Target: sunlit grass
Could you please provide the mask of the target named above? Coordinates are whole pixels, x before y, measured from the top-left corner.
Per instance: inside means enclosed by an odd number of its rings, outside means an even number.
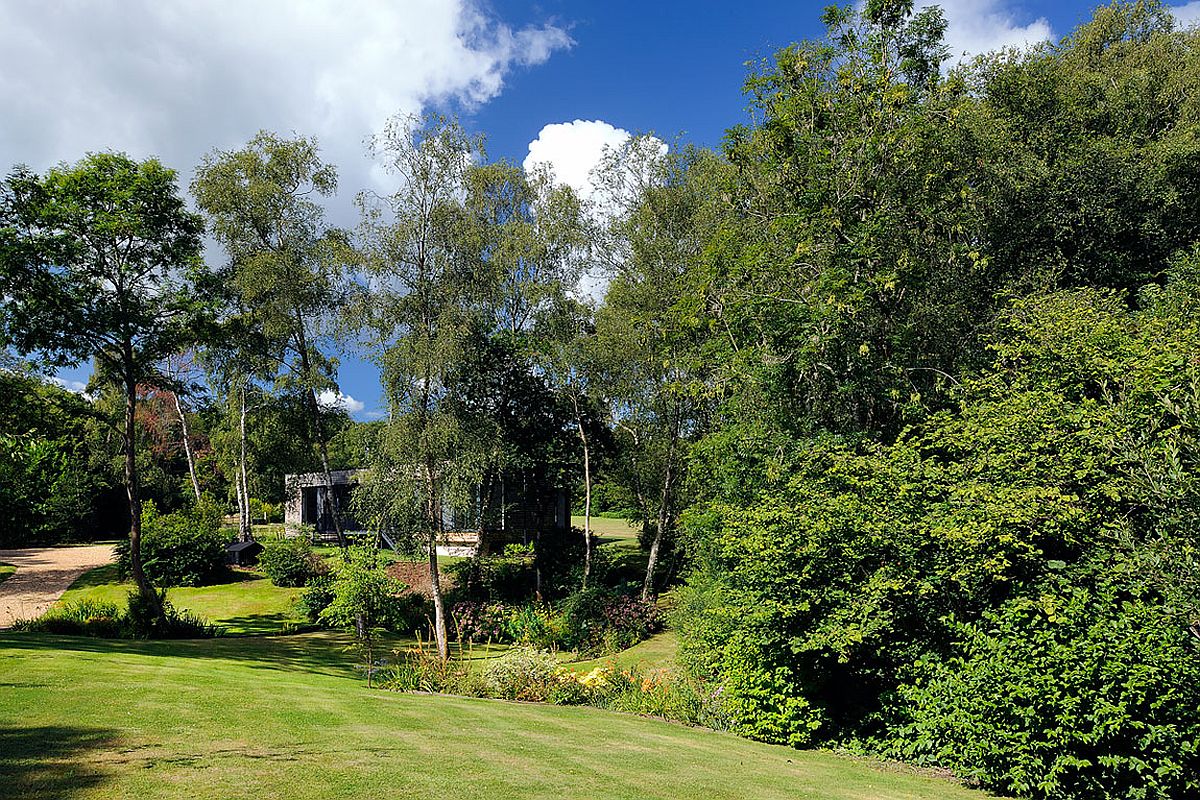
[[[0,633],[0,794],[34,800],[94,800],[116,798],[212,800],[414,797],[444,800],[537,798],[634,800],[722,798],[872,800],[983,798],[952,783],[900,770],[891,771],[828,753],[795,751],[649,719],[579,707],[559,707],[367,690],[354,668],[344,637],[329,633],[174,642],[132,642]]]

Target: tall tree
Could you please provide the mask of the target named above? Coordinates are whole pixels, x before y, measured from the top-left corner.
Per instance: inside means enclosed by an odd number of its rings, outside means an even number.
[[[199,207],[211,219],[213,235],[229,253],[228,279],[237,296],[237,309],[252,309],[254,322],[268,342],[267,354],[277,361],[277,381],[284,390],[294,390],[305,396],[310,440],[317,453],[328,485],[333,485],[328,450],[329,433],[323,419],[320,396],[324,392],[337,393],[336,363],[321,349],[322,339],[345,297],[344,260],[349,253],[345,234],[324,224],[324,208],[312,198],[334,194],[337,184],[336,168],[321,161],[316,141],[304,138],[285,139],[264,130],[254,137],[244,149],[210,154],[197,171],[191,188]],[[341,546],[346,544],[334,497],[332,521]]]
[[[25,354],[36,354],[49,365],[68,366],[95,359],[98,377],[118,386],[124,397],[124,479],[130,514],[131,572],[140,592],[153,604],[158,599],[143,570],[141,558],[140,493],[135,446],[138,385],[155,380],[161,360],[193,343],[205,308],[195,280],[201,270],[202,219],[187,210],[177,188],[175,172],[150,159],[140,162],[118,153],[93,153],[74,165],[54,168],[41,177],[19,168],[0,185],[0,329],[5,344]]]
[[[601,404],[597,397],[594,312],[587,302],[562,296],[558,308],[544,316],[540,324],[537,346],[539,353],[538,364],[551,388],[565,401],[570,410],[579,444],[584,491],[584,558],[582,586],[586,590],[591,576],[594,544],[591,527],[592,500],[598,461],[597,422],[597,409]]]
[[[481,247],[472,242],[472,225],[463,207],[469,166],[482,154],[482,142],[453,121],[433,116],[424,118],[397,117],[374,142],[374,152],[384,169],[397,178],[401,186],[387,197],[360,196],[365,269],[370,278],[370,290],[356,312],[358,326],[369,332],[389,403],[390,421],[372,458],[371,471],[355,497],[365,516],[377,529],[413,534],[414,543],[427,557],[435,614],[435,637],[440,657],[448,658],[447,625],[436,549],[444,540],[446,508],[464,505],[481,479],[494,452],[494,435],[463,414],[454,392],[457,370],[487,333],[479,312],[492,288],[477,257]]]
[[[610,196],[627,198],[610,221],[607,248],[615,273],[597,317],[595,348],[612,422],[621,435],[625,460],[624,481],[637,501],[644,528],[649,534],[649,556],[642,595],[648,599],[654,591],[655,573],[664,543],[670,540],[685,499],[687,448],[699,432],[710,389],[706,384],[701,353],[709,328],[701,323],[692,283],[711,231],[710,209],[714,176],[720,171],[711,154],[692,150],[667,156],[657,141],[646,137],[633,139],[610,156],[604,172]]]

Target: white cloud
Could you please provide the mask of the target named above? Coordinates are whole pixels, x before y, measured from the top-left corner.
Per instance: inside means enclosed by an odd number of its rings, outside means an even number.
[[[1019,13],[1010,0],[940,0],[920,4],[924,6],[939,5],[944,10],[948,24],[946,40],[951,52],[951,63],[956,63],[966,54],[972,56],[1007,47],[1021,48],[1052,39],[1054,34],[1048,21],[1043,17],[1022,24]]]
[[[571,187],[583,198],[592,198],[597,190],[591,172],[599,165],[606,150],[620,148],[631,136],[630,132],[599,120],[578,120],[545,125],[528,147],[528,153],[522,165],[530,172],[538,165],[548,165],[558,181]]]
[[[1181,6],[1170,6],[1168,7],[1175,17],[1180,26],[1185,27],[1200,23],[1200,0],[1193,0]]]
[[[576,120],[570,122],[546,124],[530,144],[522,166],[528,171],[548,166],[557,181],[573,188],[586,203],[594,219],[601,220],[619,210],[623,198],[616,197],[598,185],[595,172],[606,152],[620,148],[632,138],[629,132],[600,120]],[[582,275],[577,291],[580,296],[593,302],[599,302],[607,288],[609,276],[601,265],[595,264]],[[649,161],[641,162],[638,158],[652,160],[660,158],[668,153],[668,145],[655,137],[647,137],[642,148],[636,148],[635,158],[626,166],[633,171],[649,168]]]
[[[0,171],[20,162],[39,170],[60,161],[75,161],[88,151],[118,148],[138,157],[157,156],[188,180],[192,169],[210,149],[238,147],[261,129],[318,136],[326,159],[340,167],[343,188],[332,212],[338,225],[353,223],[350,199],[372,179],[362,142],[392,114],[418,112],[429,105],[453,101],[472,107],[495,97],[514,68],[539,64],[572,42],[564,29],[548,24],[514,30],[484,10],[485,0],[350,0],[295,3],[290,0],[100,0],[68,3],[0,2],[0,107],[5,110],[0,132]]]
[[[51,376],[48,381],[76,394],[86,395],[87,384],[77,380],[65,379],[55,376]]]
[[[336,393],[331,390],[323,390],[318,395],[318,401],[323,407],[333,409],[340,409],[352,414],[362,412],[365,408],[365,404],[349,395],[340,393]]]

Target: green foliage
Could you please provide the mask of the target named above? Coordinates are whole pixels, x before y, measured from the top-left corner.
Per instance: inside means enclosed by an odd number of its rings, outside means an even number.
[[[411,603],[398,599],[397,595],[405,588],[403,584],[387,575],[383,568],[378,551],[373,548],[354,546],[343,550],[343,558],[335,563],[328,590],[331,601],[316,615],[319,621],[333,627],[353,631],[369,685],[371,685],[377,668],[375,649],[379,630],[390,627],[404,627],[407,622],[404,610],[412,607]],[[312,596],[306,595],[306,604],[319,598],[315,590]]]
[[[978,622],[958,624],[954,633],[962,640],[961,654],[947,660],[928,659],[917,664],[914,679],[899,689],[896,707],[899,718],[881,750],[912,763],[945,765],[961,777],[1001,793],[1032,797],[1175,798],[1195,795],[1200,786],[1200,654],[1196,640],[1165,612],[1157,598],[1103,586],[1092,590],[1064,585],[1061,592],[1018,598],[984,614]]]
[[[310,540],[304,536],[268,540],[264,544],[264,548],[259,557],[259,568],[275,585],[283,587],[304,587],[314,578],[328,571],[324,561],[313,553]]]
[[[82,599],[55,606],[34,620],[20,620],[14,623],[13,628],[19,631],[69,635],[94,636],[104,638],[118,638],[123,632],[123,615],[117,604],[110,602]]]
[[[95,412],[84,399],[59,387],[0,371],[0,546],[10,547],[84,539],[98,532],[100,496],[112,485],[107,476],[89,468],[89,445]]]
[[[1197,724],[1195,698],[1173,691],[1196,664],[1186,629],[1197,623],[1196,541],[1197,367],[1189,355],[1200,347],[1200,322],[1193,284],[1182,279],[1145,295],[1143,308],[1132,311],[1114,294],[1082,289],[1019,301],[999,320],[995,367],[961,386],[958,410],[934,415],[890,446],[816,438],[794,445],[784,461],[754,457],[755,439],[743,442],[741,470],[757,465],[757,491],[741,489],[688,515],[688,548],[701,568],[681,595],[676,611],[684,658],[694,674],[722,682],[734,731],[788,745],[887,741],[887,752],[946,766],[998,790],[1051,797],[1087,797],[1105,785],[1117,796],[1168,796],[1181,789],[1193,753],[1184,743]]]
[[[249,508],[251,517],[254,522],[271,523],[279,523],[283,521],[283,511],[282,504],[267,502],[256,497],[249,498]]]
[[[480,601],[519,601],[531,596],[536,586],[534,551],[533,545],[508,544],[501,553],[478,556],[449,565],[447,570],[454,578],[458,593],[465,599]]]
[[[480,683],[480,687],[484,696],[515,700],[544,702],[550,698],[559,682],[560,667],[555,654],[531,645],[517,645],[489,664],[483,671]]]
[[[155,582],[164,586],[199,586],[219,578],[225,570],[226,545],[231,541],[231,533],[221,527],[221,512],[215,504],[206,499],[186,509],[162,515],[152,503],[146,503],[142,510],[142,553],[146,574]],[[129,544],[122,541],[117,547],[119,568],[124,576],[130,573]]]
[[[377,551],[366,547],[347,548],[345,559],[334,561],[330,590],[333,599],[319,614],[320,620],[332,626],[355,631],[360,638],[367,638],[376,629],[384,627],[396,618],[396,597],[404,588],[403,584],[387,576]]]
[[[121,610],[116,603],[89,599],[74,600],[52,608],[36,619],[18,621],[13,628],[20,631],[105,638],[145,639],[182,639],[209,638],[220,634],[220,630],[190,612],[176,610],[167,599],[165,591],[160,592],[157,603],[148,601],[135,591],[128,594],[125,608]]]
[[[594,587],[571,594],[554,605],[537,602],[509,605],[501,603],[461,602],[453,607],[453,616],[460,639],[469,642],[514,642],[551,650],[566,649],[589,655],[614,653],[628,648],[657,632],[661,625],[660,615],[653,604],[607,588]]]
[[[612,653],[631,647],[659,630],[661,622],[654,604],[609,589],[597,587],[579,591],[564,599],[556,608],[562,619],[559,643],[562,647],[586,654]]]
[[[127,638],[144,639],[182,639],[209,638],[221,634],[220,628],[209,625],[197,615],[190,612],[176,610],[167,597],[166,591],[160,589],[155,600],[148,598],[139,591],[129,592],[122,622],[123,633]]]
[[[297,599],[297,606],[300,611],[310,622],[315,623],[321,620],[321,614],[334,600],[333,586],[335,578],[330,574],[319,574],[312,577],[306,582],[304,590]]]

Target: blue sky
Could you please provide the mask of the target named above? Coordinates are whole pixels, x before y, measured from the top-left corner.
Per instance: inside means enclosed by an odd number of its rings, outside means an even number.
[[[120,149],[137,156],[155,155],[179,169],[184,183],[205,151],[238,146],[261,128],[317,135],[328,158],[341,169],[343,190],[329,208],[332,223],[353,226],[352,194],[378,180],[363,155],[362,142],[390,112],[440,108],[459,112],[470,126],[487,134],[489,156],[522,162],[546,125],[561,125],[540,152],[564,175],[589,163],[583,136],[618,138],[625,132],[653,132],[669,143],[677,137],[706,146],[718,146],[725,128],[747,119],[741,88],[747,63],[796,40],[819,35],[822,2],[631,2],[627,0],[361,0],[293,5],[284,0],[208,0],[161,4],[154,0],[67,7],[54,4],[10,3],[0,5],[0,75],[0,103],[11,110],[0,130],[0,166],[26,162],[35,168],[76,159],[88,150]],[[1063,35],[1088,18],[1094,3],[1071,0],[945,0],[950,43],[959,53]],[[377,372],[368,362],[344,355],[339,378],[346,407],[358,418],[369,418],[382,410]],[[1180,18],[1200,20],[1200,0],[1181,5]],[[69,386],[87,380],[87,368],[60,373]],[[139,19],[138,38],[124,41],[131,16]],[[598,126],[574,126],[576,120],[600,122]]]

